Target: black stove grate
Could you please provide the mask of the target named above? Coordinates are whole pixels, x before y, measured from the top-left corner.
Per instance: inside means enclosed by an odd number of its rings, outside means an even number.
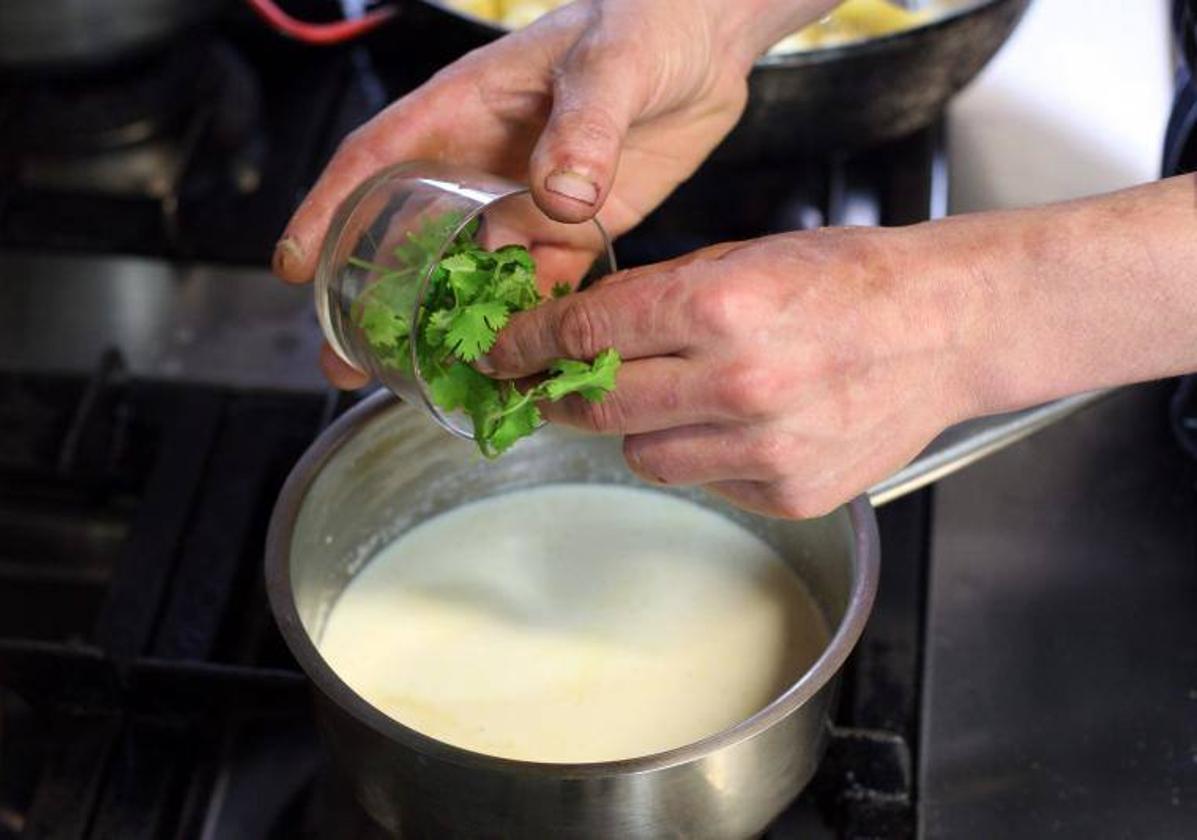
[[[4,376],[2,390],[20,398],[6,403],[5,425],[20,428],[11,407],[22,405],[37,445],[9,454],[0,463],[4,555],[0,563],[0,683],[5,697],[0,732],[0,837],[168,837],[188,823],[187,810],[207,806],[210,795],[196,790],[210,784],[221,760],[216,748],[245,716],[306,715],[306,686],[278,637],[265,603],[260,563],[265,523],[286,471],[326,421],[336,397],[237,392],[141,382],[127,378],[110,356],[90,382],[44,377]]]

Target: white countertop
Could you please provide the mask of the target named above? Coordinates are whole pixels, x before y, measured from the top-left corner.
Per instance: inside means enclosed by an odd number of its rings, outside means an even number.
[[[1165,0],[1035,0],[1012,38],[979,78],[954,101],[949,117],[953,212],[1025,206],[1112,190],[1158,178],[1164,133],[1173,93],[1169,3]]]

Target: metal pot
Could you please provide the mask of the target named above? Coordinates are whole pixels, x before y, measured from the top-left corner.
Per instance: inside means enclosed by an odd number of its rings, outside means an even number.
[[[361,803],[382,825],[406,838],[501,837],[514,838],[749,838],[763,831],[811,779],[824,749],[838,673],[861,633],[873,601],[878,575],[878,538],[873,510],[863,497],[823,519],[801,522],[772,520],[739,512],[698,491],[664,490],[718,510],[749,527],[777,548],[801,575],[835,633],[815,665],[767,708],[732,728],[685,747],[646,757],[590,764],[549,764],[493,758],[435,741],[387,717],[354,692],[327,665],[315,646],[332,603],[375,550],[415,523],[472,499],[520,487],[556,482],[637,483],[624,466],[619,441],[548,427],[496,462],[481,462],[470,443],[450,438],[417,411],[380,392],[325,431],[294,469],[275,508],[267,543],[266,576],[272,609],[288,645],[315,685],[319,718],[337,760],[349,773]]]
[[[0,67],[16,70],[70,70],[124,60],[163,46],[192,27],[214,17],[225,0],[3,0],[0,4]]]
[[[713,156],[718,159],[752,160],[791,159],[796,152],[838,151],[881,144],[910,134],[931,124],[943,111],[949,100],[977,75],[1009,37],[1031,0],[934,0],[921,6],[945,9],[942,17],[916,28],[840,47],[765,56],[758,60],[749,77],[750,99],[740,122]]]

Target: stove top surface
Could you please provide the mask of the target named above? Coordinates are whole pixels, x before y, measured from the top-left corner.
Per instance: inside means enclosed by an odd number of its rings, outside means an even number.
[[[355,399],[341,394],[288,394],[154,383],[129,376],[116,353],[105,355],[90,378],[8,374],[1,377],[0,528],[5,546],[0,571],[0,837],[380,837],[329,762],[316,735],[307,682],[286,650],[267,608],[260,566],[265,527],[275,497],[290,466],[314,436]],[[909,837],[915,832],[914,777],[918,728],[918,606],[924,562],[927,498],[924,494],[882,512],[883,541],[897,562],[888,565],[875,617],[848,671],[831,746],[814,782],[767,837]]]

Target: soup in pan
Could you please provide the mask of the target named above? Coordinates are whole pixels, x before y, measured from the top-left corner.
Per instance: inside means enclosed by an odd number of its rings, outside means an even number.
[[[402,724],[445,743],[494,756],[545,762],[592,762],[641,756],[693,743],[754,715],[794,684],[819,656],[829,640],[825,621],[797,574],[759,537],[715,511],[661,492],[608,485],[557,484],[484,498],[422,522],[381,551],[348,585],[329,614],[318,646],[332,669],[363,698]]]

